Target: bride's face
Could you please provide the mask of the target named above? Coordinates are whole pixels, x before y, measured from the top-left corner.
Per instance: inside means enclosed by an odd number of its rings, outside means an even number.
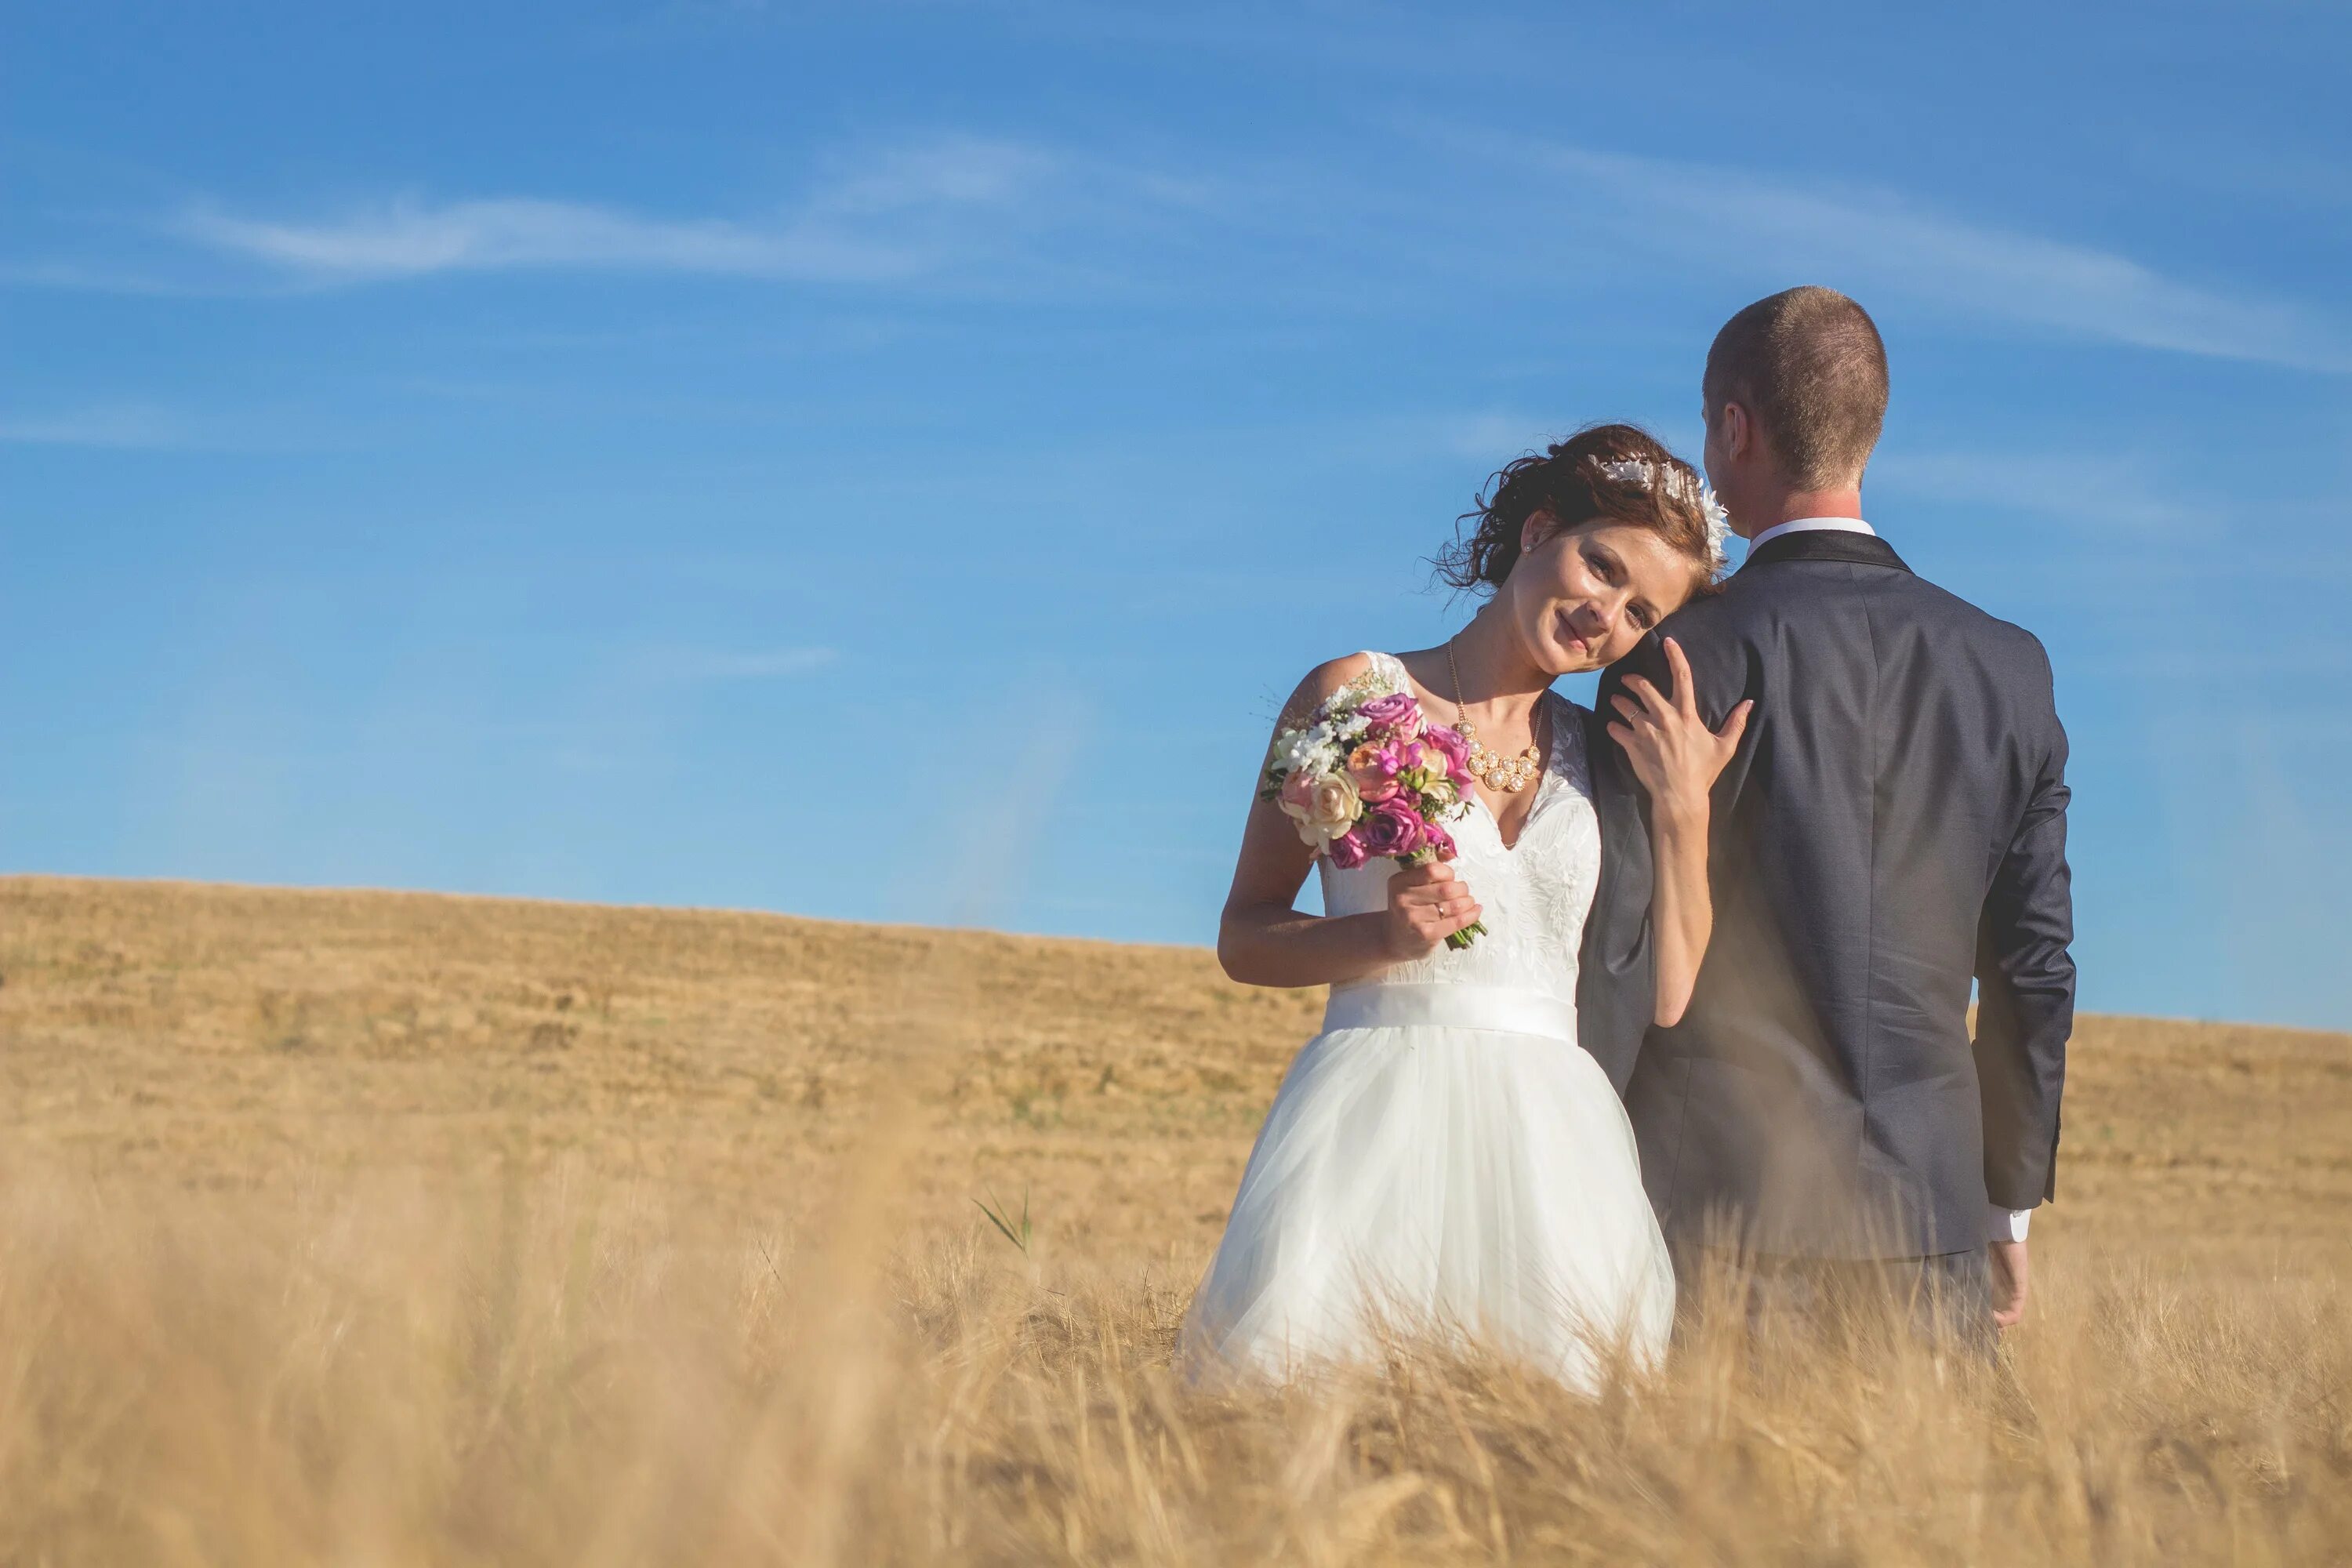
[[[1502,595],[1525,651],[1538,668],[1556,676],[1603,668],[1630,651],[1643,635],[1687,600],[1696,587],[1695,565],[1650,530],[1601,520],[1566,529],[1540,512],[1527,523],[1522,553],[1507,578]]]

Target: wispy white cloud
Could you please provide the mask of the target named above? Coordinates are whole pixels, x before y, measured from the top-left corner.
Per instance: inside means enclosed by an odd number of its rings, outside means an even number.
[[[1425,122],[1413,129],[1433,163],[1397,156],[1376,185],[1326,163],[1222,158],[1178,176],[1094,150],[961,133],[853,150],[820,161],[800,195],[760,213],[680,215],[536,195],[381,200],[326,212],[260,213],[200,203],[170,220],[172,235],[210,258],[209,287],[330,288],[456,273],[566,268],[875,286],[945,285],[1078,297],[1139,293],[1362,309],[1412,308],[1436,279],[1458,287],[1503,268],[1522,283],[1529,267],[1608,278],[1637,267],[1653,279],[1829,281],[1856,292],[2030,331],[2334,374],[2352,374],[2352,321],[2315,305],[2168,273],[2119,251],[1959,215],[1889,189],[1628,155]],[[1524,232],[1517,246],[1463,247],[1465,205],[1490,205],[1497,181],[1511,190]],[[0,263],[0,281],[97,288],[125,276],[101,267]]]
[[[314,451],[335,441],[299,407],[275,406],[226,407],[167,405],[141,401],[114,401],[44,409],[0,409],[0,445],[166,453],[258,454]]]
[[[1564,186],[1595,198],[1570,210],[1599,216],[1616,239],[1678,261],[1842,285],[1857,293],[1899,295],[1973,315],[2132,345],[2337,374],[2352,373],[2352,329],[2301,304],[2182,281],[2114,251],[1967,220],[1883,189],[1790,181],[1744,171],[1606,153],[1558,144],[1492,142],[1517,162],[1555,172]]]
[[[73,259],[0,259],[0,286],[152,298],[213,298],[226,292],[217,281],[175,275],[171,266],[135,265]]]
[[[310,217],[255,217],[208,205],[192,208],[175,225],[181,235],[217,252],[328,284],[387,280],[447,272],[544,268],[628,270],[812,281],[888,281],[919,277],[976,257],[1040,216],[1083,170],[1066,157],[1013,142],[956,136],[835,164],[802,200],[766,216],[740,219],[660,217],[602,205],[521,196],[437,202],[407,197]]]
[[[1885,452],[1871,464],[1868,488],[1907,500],[1980,506],[2053,521],[2087,532],[2153,542],[2208,527],[2227,504],[2165,484],[2159,466],[2142,457],[1948,450]]]
[[[769,679],[804,674],[834,663],[839,658],[836,649],[820,647],[739,651],[686,647],[665,647],[642,650],[635,659],[637,673],[649,679],[663,682],[700,682]]]
[[[331,218],[306,221],[243,218],[215,211],[192,212],[184,226],[189,236],[216,247],[327,279],[364,279],[449,271],[569,266],[756,275],[830,276],[904,270],[908,258],[888,247],[854,245],[792,231],[762,232],[723,222],[663,222],[580,204],[520,198],[464,201],[438,205],[402,200]]]
[[[132,405],[77,409],[45,415],[0,414],[0,444],[148,449],[177,449],[206,445],[183,418],[163,410]]]
[[[1489,412],[1447,416],[1437,421],[1436,444],[1446,455],[1499,465],[1525,453],[1539,451],[1566,433],[1557,428],[1558,420],[1514,413]]]

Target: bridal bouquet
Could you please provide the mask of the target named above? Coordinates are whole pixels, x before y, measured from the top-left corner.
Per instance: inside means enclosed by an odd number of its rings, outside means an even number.
[[[1466,743],[1456,731],[1427,721],[1413,696],[1384,689],[1376,673],[1369,672],[1336,692],[1316,710],[1306,727],[1284,730],[1275,738],[1259,796],[1274,803],[1293,821],[1303,842],[1343,870],[1383,856],[1406,865],[1454,859],[1455,845],[1444,824],[1468,810],[1473,784]],[[1467,948],[1486,929],[1476,921],[1446,937],[1448,947]]]

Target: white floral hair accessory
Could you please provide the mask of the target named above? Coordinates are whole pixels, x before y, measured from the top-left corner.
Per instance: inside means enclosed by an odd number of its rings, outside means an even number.
[[[1665,482],[1669,495],[1696,506],[1705,521],[1707,565],[1710,574],[1720,577],[1728,567],[1727,544],[1730,532],[1728,515],[1707,482],[1684,465],[1675,464],[1666,468]],[[1592,460],[1599,472],[1614,482],[1638,485],[1648,490],[1657,483],[1651,461],[1642,458]]]

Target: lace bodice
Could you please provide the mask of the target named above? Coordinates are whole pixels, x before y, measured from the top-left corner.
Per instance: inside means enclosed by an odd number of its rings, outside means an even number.
[[[1393,966],[1372,979],[1333,988],[1335,994],[1368,985],[1440,983],[1493,985],[1538,990],[1573,1005],[1577,984],[1580,943],[1598,883],[1601,848],[1580,707],[1551,691],[1549,751],[1532,807],[1515,846],[1505,847],[1496,818],[1482,802],[1448,826],[1459,850],[1454,868],[1480,902],[1487,933],[1463,951],[1441,947],[1426,957]],[[1387,880],[1399,869],[1395,861],[1377,858],[1353,869],[1337,869],[1327,860],[1318,861],[1326,911],[1336,916],[1384,909]],[[1370,654],[1374,668],[1393,689],[1413,693],[1402,665],[1391,654]]]

